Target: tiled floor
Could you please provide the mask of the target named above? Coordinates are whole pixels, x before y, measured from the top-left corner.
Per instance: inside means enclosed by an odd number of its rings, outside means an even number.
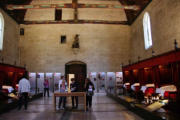
[[[129,111],[124,107],[113,100],[109,98],[103,93],[98,93],[100,94],[95,94],[93,97],[93,106],[91,111],[84,112],[83,109],[83,104],[81,104],[80,105],[78,110],[71,110],[71,102],[70,98],[68,99],[67,110],[63,111],[64,110],[57,110],[55,113],[53,110],[52,97],[46,98],[42,98],[38,100],[32,101],[34,102],[29,103],[28,110],[25,110],[23,109],[19,111],[16,109],[13,110],[7,113],[0,115],[0,120],[141,120],[143,119]],[[81,99],[80,102],[81,103]]]

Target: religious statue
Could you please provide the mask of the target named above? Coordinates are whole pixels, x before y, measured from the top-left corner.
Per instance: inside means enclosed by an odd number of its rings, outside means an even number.
[[[77,33],[74,39],[74,41],[72,45],[72,48],[79,48],[80,47],[79,44],[79,35]]]

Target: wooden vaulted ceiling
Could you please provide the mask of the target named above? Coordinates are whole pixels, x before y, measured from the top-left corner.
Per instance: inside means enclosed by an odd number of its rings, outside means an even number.
[[[140,6],[140,9],[135,11],[133,10],[125,10],[125,11],[129,25],[130,23],[131,25],[138,16],[145,8],[152,0],[119,0],[122,5],[136,5]]]
[[[24,18],[26,11],[26,9],[20,10],[15,10],[11,11],[13,10],[9,10],[5,7],[8,5],[25,5],[26,3],[26,5],[31,3],[33,1],[31,0],[0,0],[0,6],[3,10],[9,14],[9,16],[11,16],[16,22],[20,24],[24,22]]]
[[[80,20],[78,21],[77,15],[75,14],[74,13],[75,18],[74,18],[77,23],[87,23],[106,24],[124,24],[131,25],[138,16],[152,0],[116,0],[120,2],[122,6],[113,6],[109,4],[103,5],[105,4],[100,5],[94,4],[78,4],[77,1],[79,0],[72,0],[72,4],[63,4],[65,5],[61,8],[73,8],[77,11],[77,8],[119,8],[124,9],[125,12],[127,17],[127,21],[100,21],[96,22],[98,21]],[[24,19],[27,9],[29,9],[28,6],[33,1],[31,0],[0,0],[0,7],[14,19],[17,23],[22,24],[27,23],[29,22],[24,21]],[[68,23],[68,21],[63,22],[65,21],[52,22],[51,20],[50,24],[55,23]],[[49,7],[53,7],[52,6],[55,8],[59,5],[52,5]],[[73,23],[72,19],[71,21],[70,19],[69,23]],[[99,0],[99,4],[102,1],[104,1],[102,0]],[[114,1],[112,0],[104,0],[105,1]],[[43,24],[43,22],[36,22]],[[38,6],[32,6],[35,8]],[[18,9],[19,6],[21,9]],[[14,9],[14,8],[18,8],[16,9]],[[13,5],[14,7],[13,9]],[[31,24],[30,22],[29,24]]]

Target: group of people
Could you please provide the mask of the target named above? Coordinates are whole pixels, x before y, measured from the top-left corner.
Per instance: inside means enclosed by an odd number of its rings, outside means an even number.
[[[27,108],[28,102],[28,98],[30,91],[30,83],[28,79],[26,73],[19,82],[18,92],[19,100],[19,105],[18,109],[20,110],[22,106],[23,103],[25,107],[26,110]],[[89,78],[86,78],[85,84],[84,88],[86,93],[86,104],[87,108],[91,108],[92,104],[92,97],[94,93],[95,88],[94,85]],[[61,75],[61,79],[59,81],[59,91],[60,93],[64,93],[68,92],[68,86],[66,81],[63,75],[62,77]],[[79,83],[74,79],[76,78],[72,78],[71,81],[70,88],[71,92],[79,92]],[[66,98],[67,97],[63,96],[59,98],[59,106],[58,104],[59,109],[65,109],[66,107]],[[78,107],[78,96],[73,96],[71,97],[72,101],[72,107],[73,109],[77,109]],[[46,92],[49,98],[49,84],[48,79],[45,79],[44,84],[44,97],[46,94]]]
[[[95,89],[93,84],[88,77],[87,79],[86,77],[85,88],[84,88],[86,92],[86,104],[87,108],[91,108],[92,104],[92,97],[94,93],[94,91]],[[67,84],[64,78],[64,76],[62,76],[60,81],[59,82],[59,92],[63,93],[67,92]],[[79,90],[79,85],[77,81],[73,78],[71,80],[70,88],[71,92],[78,92]],[[59,106],[58,104],[59,109],[65,109],[66,105],[66,97],[64,96],[62,97],[60,97],[59,100]],[[73,96],[71,97],[72,101],[72,109],[77,109],[78,107],[78,96]],[[63,102],[63,106],[61,107],[62,102]]]

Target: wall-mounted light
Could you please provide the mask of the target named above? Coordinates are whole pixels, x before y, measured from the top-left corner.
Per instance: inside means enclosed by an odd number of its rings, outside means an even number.
[[[175,50],[178,50],[178,44],[175,38],[174,42],[174,46]]]
[[[130,66],[131,63],[131,60],[128,60]]]
[[[123,67],[123,63],[121,63],[121,67]]]
[[[140,56],[138,56],[138,63],[140,60]]]
[[[135,73],[138,72],[138,69],[133,69],[134,74]]]
[[[147,67],[145,68],[143,69],[146,70],[151,69]]]
[[[26,64],[24,64],[24,68],[26,68]]]
[[[155,52],[152,48],[152,57],[156,56],[155,55]]]
[[[2,56],[1,60],[2,64],[4,62],[4,58]]]

